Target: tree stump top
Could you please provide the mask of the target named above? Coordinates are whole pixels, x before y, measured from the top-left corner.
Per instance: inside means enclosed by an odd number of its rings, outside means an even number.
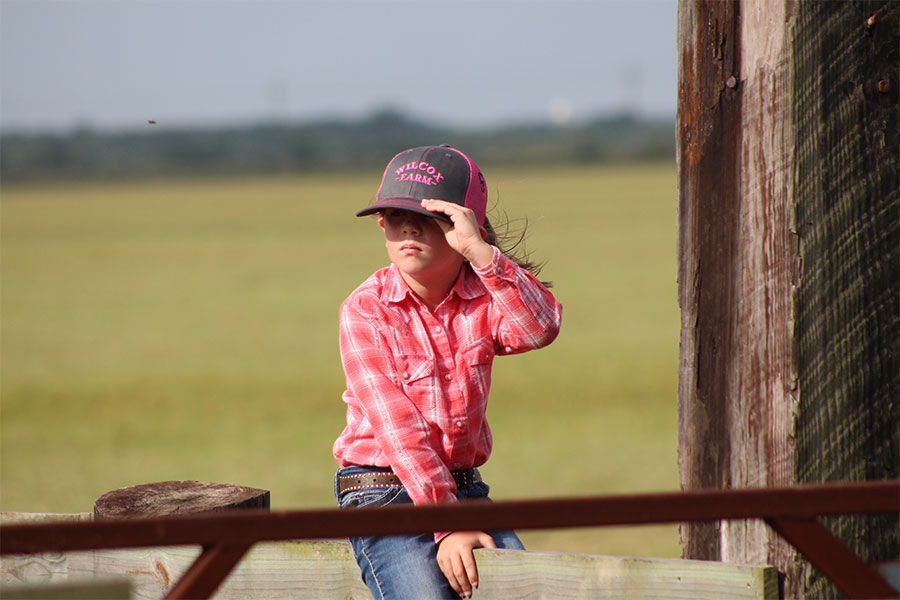
[[[194,481],[167,481],[136,485],[111,491],[99,497],[94,504],[94,517],[98,519],[106,518],[141,517],[155,517],[179,514],[192,514],[246,508],[270,508],[270,491],[228,484],[206,483]]]

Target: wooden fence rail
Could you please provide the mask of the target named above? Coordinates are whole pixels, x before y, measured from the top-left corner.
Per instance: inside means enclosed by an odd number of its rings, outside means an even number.
[[[257,542],[299,539],[343,538],[353,535],[387,535],[463,529],[538,529],[750,519],[762,519],[804,554],[807,559],[850,598],[898,598],[898,594],[876,570],[867,565],[815,519],[822,515],[900,513],[900,479],[896,480],[828,484],[779,488],[695,491],[672,493],[404,507],[345,511],[336,509],[267,512],[251,510],[217,514],[162,518],[0,525],[0,555],[46,552],[189,545],[200,545],[204,550],[171,590],[166,598],[209,598],[249,549]]]
[[[476,549],[475,553],[481,580],[472,600],[523,600],[527,599],[586,600],[780,600],[778,571],[769,565],[645,557],[615,556],[545,551]],[[197,545],[141,548],[0,556],[0,597],[4,600],[40,600],[85,598],[119,600],[161,600],[201,552]],[[348,540],[289,540],[256,543],[216,590],[214,600],[373,600],[363,581]],[[94,590],[103,585],[114,588],[104,597]],[[28,518],[29,514],[5,514],[5,519]],[[85,588],[90,592],[77,596],[67,590]]]

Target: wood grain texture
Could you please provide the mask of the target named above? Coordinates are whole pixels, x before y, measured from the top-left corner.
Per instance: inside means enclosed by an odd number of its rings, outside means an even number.
[[[739,224],[736,241],[737,291],[732,309],[737,320],[730,368],[735,369],[724,398],[729,451],[728,478],[732,487],[758,487],[789,486],[795,482],[796,458],[792,432],[797,407],[794,355],[794,300],[799,274],[798,240],[794,227],[793,160],[794,131],[791,110],[792,84],[789,49],[796,5],[792,0],[742,0],[740,6],[739,91],[742,97],[738,128],[734,137],[740,140],[738,187]],[[726,561],[774,564],[783,572],[790,572],[796,560],[796,551],[761,521],[729,521],[721,524],[721,559]]]
[[[146,517],[209,512],[247,508],[270,508],[270,491],[230,484],[208,483],[193,481],[165,481],[125,487],[105,493],[96,500],[94,507],[94,518]]]
[[[617,557],[540,552],[534,553],[517,553],[499,550],[476,550],[482,584],[472,598],[482,598],[626,599],[738,599],[763,598],[778,599],[777,571],[770,567],[757,567],[702,561]]]
[[[900,49],[900,3],[887,1],[738,0],[723,2],[683,0],[678,7],[679,85],[678,124],[679,211],[679,301],[683,313],[679,370],[679,466],[683,489],[792,485],[796,483],[897,478],[900,467],[900,176],[898,113]],[[840,594],[778,536],[758,520],[682,526],[685,557],[772,564],[785,575],[785,597],[834,598]],[[830,517],[823,521],[868,563],[898,556],[900,528],[896,515]]]
[[[774,600],[778,597],[777,572],[771,567],[735,565],[711,562],[534,552],[479,550],[476,555],[481,575],[481,586],[473,598],[495,599],[539,598],[659,600],[664,599],[719,600],[723,598],[737,599]],[[364,600],[371,597],[361,578],[349,544],[342,541],[265,542],[254,546],[214,595],[217,600],[264,600],[287,599],[311,600],[348,599]],[[197,548],[175,547],[154,549],[81,552],[67,554],[68,576],[73,581],[83,581],[95,577],[127,577],[135,600],[159,599],[166,594],[199,553]]]
[[[738,259],[739,212],[738,167],[740,160],[740,86],[727,84],[739,77],[739,15],[737,2],[685,1],[678,5],[679,86],[677,115],[678,211],[678,293],[681,317],[678,393],[678,459],[682,489],[730,487],[731,448],[726,401],[737,373],[734,348],[738,319],[733,308],[738,301],[740,266]],[[719,527],[714,523],[687,523],[680,528],[685,558],[718,560],[721,556]]]
[[[797,304],[797,355],[800,404],[796,425],[799,482],[896,478],[900,472],[900,234],[900,165],[898,137],[898,68],[900,64],[900,3],[893,1],[856,1],[835,3],[799,2],[793,47],[795,97],[791,100],[796,130],[796,207],[802,269]],[[900,518],[896,515],[824,518],[823,523],[867,563],[900,557]],[[785,592],[822,599],[838,598],[842,595],[815,570],[802,562],[801,580]]]

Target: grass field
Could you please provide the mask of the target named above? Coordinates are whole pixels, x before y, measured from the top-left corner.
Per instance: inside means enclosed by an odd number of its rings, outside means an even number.
[[[343,426],[342,375],[337,348],[337,305],[359,282],[386,262],[382,235],[373,221],[351,216],[374,194],[381,173],[203,181],[7,186],[0,189],[0,311],[0,510],[86,512],[101,493],[127,485],[173,479],[230,482],[271,490],[274,509],[333,506],[331,444]],[[493,458],[482,470],[496,499],[602,494],[677,489],[676,400],[678,325],[675,242],[675,170],[668,165],[543,169],[485,169],[491,193],[510,218],[529,216],[531,250],[548,261],[543,274],[565,307],[561,337],[546,350],[497,360],[489,414],[496,440]],[[526,546],[536,549],[637,555],[680,556],[675,526],[522,533]]]

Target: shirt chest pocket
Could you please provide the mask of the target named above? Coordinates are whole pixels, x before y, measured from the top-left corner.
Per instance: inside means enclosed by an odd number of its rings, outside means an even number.
[[[434,403],[434,378],[435,366],[433,358],[425,355],[398,355],[395,360],[399,382],[406,394],[419,405],[428,405]]]
[[[464,376],[469,386],[472,386],[474,391],[483,396],[487,396],[490,386],[492,361],[495,355],[493,345],[491,341],[485,341],[473,345],[465,350],[462,355],[462,368],[465,369]]]

